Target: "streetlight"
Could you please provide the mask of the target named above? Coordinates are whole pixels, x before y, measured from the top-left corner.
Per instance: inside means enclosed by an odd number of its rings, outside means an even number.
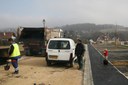
[[[44,18],[43,21],[43,25],[45,29],[45,22],[46,22]]]
[[[42,22],[43,22],[44,29],[43,27],[44,31],[44,39],[43,44],[44,42],[44,47],[46,46],[47,42],[47,35],[46,37],[47,33],[47,30],[45,28],[45,24],[46,22],[44,18]],[[45,55],[46,55],[45,52],[46,52],[46,48],[44,48],[42,50],[42,54]]]

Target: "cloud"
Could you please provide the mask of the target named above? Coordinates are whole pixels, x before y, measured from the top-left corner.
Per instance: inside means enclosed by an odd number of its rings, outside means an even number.
[[[83,23],[87,23],[106,24],[117,24],[121,25],[128,26],[127,22],[128,22],[127,16],[128,14],[127,10],[128,8],[128,1],[126,0],[53,0],[33,0],[29,1],[29,5],[27,2],[28,1],[24,1],[23,5],[19,5],[21,1],[16,5],[16,2],[13,8],[12,6],[12,11],[13,12],[7,12],[7,10],[11,10],[10,9],[6,9],[6,11],[3,11],[0,9],[1,14],[0,15],[0,28],[5,27],[9,27],[26,26],[42,26],[42,20],[44,19],[46,20],[46,24],[48,27],[61,26],[66,24]],[[7,4],[10,6],[7,8],[11,7],[12,5]],[[23,8],[19,6],[24,6]]]
[[[42,23],[41,18],[29,16],[19,16],[7,15],[4,15],[0,16],[0,27],[3,28],[13,27],[24,26],[38,26],[39,25],[40,27]]]

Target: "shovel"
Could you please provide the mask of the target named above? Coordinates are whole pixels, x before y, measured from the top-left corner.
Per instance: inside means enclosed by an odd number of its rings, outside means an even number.
[[[8,63],[4,66],[4,70],[8,71],[10,69],[10,65]]]
[[[9,66],[10,61],[9,59],[4,67],[4,70],[7,71],[10,69],[10,64]]]

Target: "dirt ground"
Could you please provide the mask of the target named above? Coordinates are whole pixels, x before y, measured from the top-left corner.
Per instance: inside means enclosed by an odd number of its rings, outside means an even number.
[[[83,75],[82,71],[78,70],[77,69],[77,65],[73,66],[75,67],[69,68],[68,66],[64,65],[55,65],[48,67],[46,64],[44,57],[29,57],[31,56],[27,57],[23,56],[19,62],[19,66],[20,72],[17,76],[15,73],[15,75],[11,73],[14,71],[14,70],[12,66],[11,67],[9,71],[5,71],[4,68],[4,66],[0,66],[0,85],[34,85],[35,82],[36,84],[37,85],[81,85],[82,83],[82,73]]]
[[[123,46],[119,45],[117,46],[110,44],[105,44],[107,45],[101,44],[96,44],[93,46],[97,48],[96,49],[100,52],[101,52],[102,56],[103,54],[104,49],[108,49],[109,53],[108,60],[115,66],[128,78],[128,47],[127,46]]]

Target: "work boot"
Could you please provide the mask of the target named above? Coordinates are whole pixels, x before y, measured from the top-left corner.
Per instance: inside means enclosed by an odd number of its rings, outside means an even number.
[[[82,71],[83,69],[83,67],[80,67],[77,69]]]
[[[19,70],[16,70],[18,71],[13,72],[13,74],[19,74]]]

